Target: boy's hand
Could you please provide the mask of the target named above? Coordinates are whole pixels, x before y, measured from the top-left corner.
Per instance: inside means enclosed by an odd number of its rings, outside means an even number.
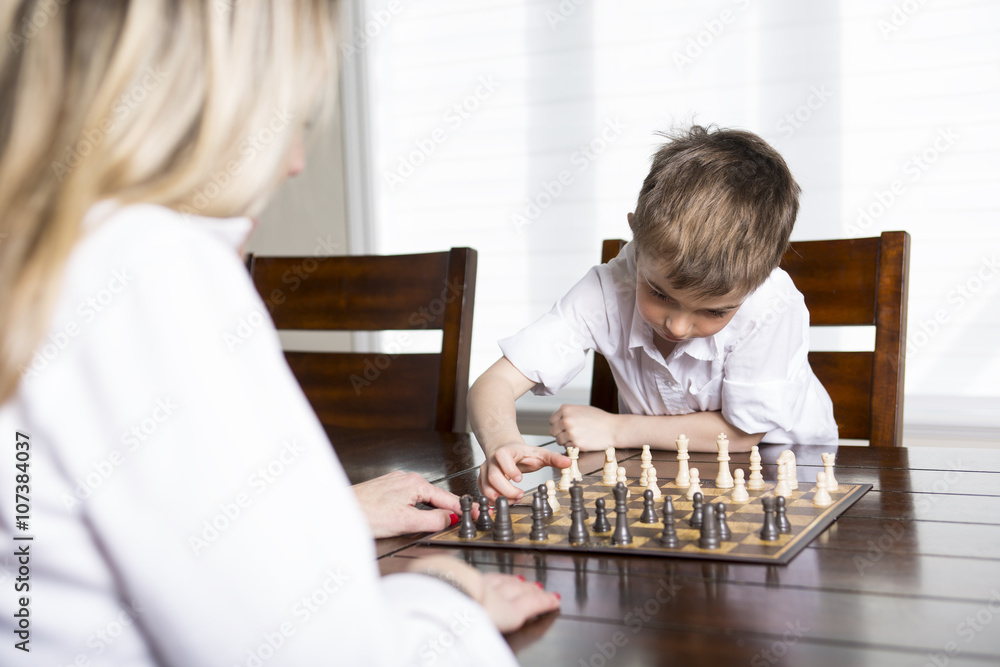
[[[583,451],[600,451],[612,446],[621,446],[616,441],[615,415],[591,406],[563,404],[550,418],[550,434],[556,438],[557,443],[565,447],[569,445],[578,447]]]
[[[567,456],[541,447],[531,446],[521,442],[502,445],[489,454],[486,461],[482,464],[478,481],[481,491],[492,503],[500,494],[512,500],[520,500],[525,493],[510,482],[521,482],[523,472],[532,472],[547,466],[562,468],[570,467],[571,462]]]

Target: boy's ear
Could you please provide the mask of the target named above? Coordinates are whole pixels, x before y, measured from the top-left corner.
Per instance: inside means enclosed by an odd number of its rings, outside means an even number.
[[[627,215],[627,219],[630,229],[633,233],[634,235],[634,230],[633,221],[634,213],[630,211]]]

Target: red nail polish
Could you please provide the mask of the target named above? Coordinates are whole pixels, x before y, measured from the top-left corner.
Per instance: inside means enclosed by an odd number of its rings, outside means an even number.
[[[561,595],[557,592],[552,593],[555,595],[558,600],[561,600]]]
[[[519,580],[523,582],[525,581],[525,577],[522,575],[516,575]]]
[[[535,581],[535,585],[540,589],[544,590],[544,587],[541,582]]]
[[[459,522],[460,518],[457,514],[452,513],[451,515],[450,513],[450,526],[454,526],[455,525]]]

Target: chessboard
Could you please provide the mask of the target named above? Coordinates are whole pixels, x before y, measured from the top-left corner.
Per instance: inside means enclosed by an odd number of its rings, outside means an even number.
[[[604,484],[600,476],[584,476],[581,483],[587,516],[588,541],[575,546],[569,542],[570,516],[570,493],[565,490],[557,490],[556,497],[560,506],[545,522],[549,535],[543,542],[528,539],[532,524],[531,493],[525,495],[523,502],[510,508],[514,539],[506,542],[495,540],[492,531],[477,531],[476,537],[460,538],[458,525],[428,537],[421,543],[433,545],[453,545],[526,550],[551,550],[573,552],[628,554],[773,564],[786,564],[833,523],[842,513],[872,488],[870,484],[852,485],[840,484],[838,490],[829,492],[833,502],[827,507],[815,507],[812,501],[817,485],[800,482],[786,499],[790,533],[780,534],[776,541],[764,541],[758,534],[764,522],[764,509],[760,498],[774,495],[775,481],[767,481],[763,490],[749,490],[749,501],[733,502],[731,489],[716,489],[711,479],[700,483],[705,503],[724,502],[731,538],[723,541],[718,549],[703,549],[698,546],[701,530],[689,525],[693,503],[685,498],[685,490],[667,481],[657,484],[664,496],[654,502],[659,515],[656,523],[640,523],[643,510],[643,490],[636,479],[630,479],[627,518],[633,541],[626,545],[611,544],[616,520],[613,487]],[[668,494],[674,506],[674,523],[680,544],[673,548],[661,546],[658,541],[664,529],[662,507]],[[604,497],[611,531],[594,533],[595,500]]]

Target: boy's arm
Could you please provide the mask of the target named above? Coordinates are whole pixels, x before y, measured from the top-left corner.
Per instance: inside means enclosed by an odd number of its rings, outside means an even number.
[[[527,445],[517,427],[515,401],[536,384],[526,377],[505,357],[502,357],[479,378],[470,389],[468,402],[472,429],[486,456],[486,461],[481,468],[479,483],[481,490],[491,500],[495,500],[498,494],[517,499],[523,497],[523,491],[512,485],[509,481],[521,482],[521,471],[534,471],[546,466],[566,467],[571,463],[567,457],[547,449]]]
[[[730,452],[747,452],[761,440],[765,433],[748,434],[728,423],[719,412],[697,412],[684,415],[653,416],[641,415],[615,415],[590,406],[564,405],[550,419],[551,433],[561,445],[571,444],[587,451],[599,450],[611,446],[618,448],[641,448],[645,443],[656,449],[676,449],[675,439],[682,433],[690,440],[689,451],[716,451],[716,441],[719,433],[725,433],[730,441]]]

